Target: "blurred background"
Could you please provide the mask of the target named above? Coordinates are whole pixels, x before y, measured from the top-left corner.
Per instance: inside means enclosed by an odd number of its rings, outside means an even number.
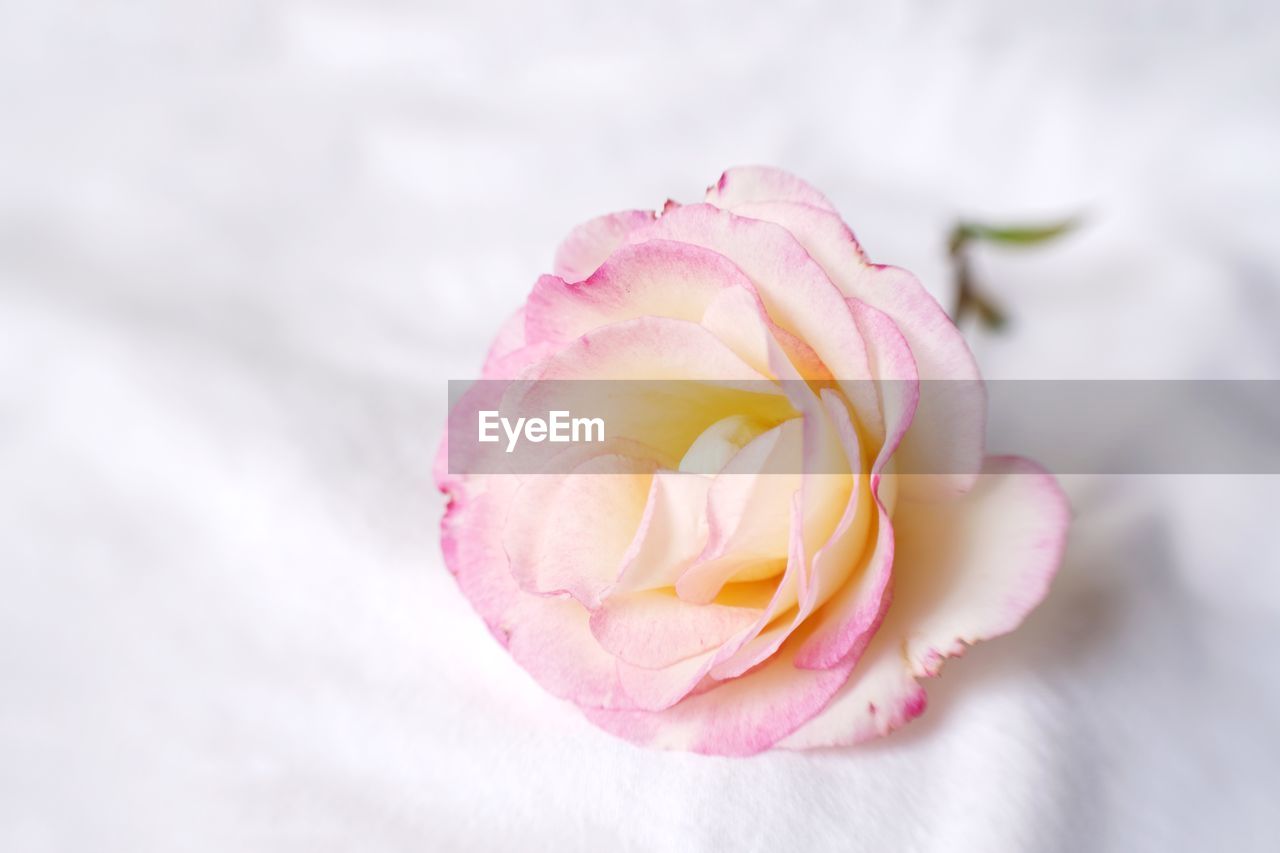
[[[979,646],[932,684],[927,715],[890,739],[860,748],[736,761],[644,752],[609,738],[536,687],[487,634],[440,563],[436,526],[443,506],[429,476],[450,380],[474,377],[493,331],[520,302],[572,224],[610,210],[695,200],[730,164],[774,163],[811,180],[839,206],[873,259],[909,267],[947,305],[946,231],[959,216],[1021,221],[1084,212],[1087,224],[1070,237],[1033,251],[980,250],[977,272],[1013,318],[1002,334],[967,330],[989,378],[1280,378],[1280,8],[1264,2],[1084,2],[494,3],[1,0],[0,46],[0,847],[11,851],[601,849],[1133,850],[1280,849],[1280,669],[1280,549],[1274,523],[1277,477],[1070,477],[1076,519],[1065,565],[1048,600],[1017,634]]]

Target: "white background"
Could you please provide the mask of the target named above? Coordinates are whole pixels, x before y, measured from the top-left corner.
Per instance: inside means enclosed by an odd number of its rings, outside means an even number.
[[[981,272],[1015,317],[1005,336],[972,335],[983,369],[994,378],[1280,378],[1280,18],[1267,3],[627,3],[251,2],[244,0],[0,3],[0,848],[10,851],[795,849],[973,851],[1280,849],[1280,663],[1278,477],[1071,478],[1075,523],[1066,563],[1048,600],[1019,633],[974,649],[931,685],[927,715],[891,739],[856,749],[729,760],[642,751],[604,735],[536,687],[488,635],[441,564],[435,527],[443,505],[429,477],[450,379],[473,376],[495,327],[520,301],[571,224],[607,210],[692,200],[730,164],[764,162],[790,168],[828,192],[876,259],[909,267],[947,299],[943,232],[958,214],[1021,218],[1086,211],[1088,227],[1051,249],[982,254]]]

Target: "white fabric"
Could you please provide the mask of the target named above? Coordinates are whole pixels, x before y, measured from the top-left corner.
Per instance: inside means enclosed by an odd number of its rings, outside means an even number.
[[[791,169],[827,193],[876,259],[905,265],[945,296],[944,231],[957,213],[1021,218],[1085,210],[1089,225],[1052,249],[982,254],[979,268],[1015,318],[1008,335],[973,337],[989,377],[1280,377],[1280,112],[1280,29],[1273,3],[1145,3],[691,4],[326,2],[47,3],[6,4],[0,34],[0,824],[0,850],[710,850],[737,849],[922,851],[1277,849],[1280,778],[1280,553],[1274,520],[1280,480],[1266,477],[1071,478],[1076,519],[1066,563],[1046,603],[1017,634],[977,647],[930,685],[930,710],[900,734],[858,749],[728,760],[643,751],[606,736],[537,688],[486,633],[441,565],[436,530],[441,504],[429,474],[446,400],[445,379],[473,377],[490,340],[576,222],[604,211],[693,199],[730,164],[761,161]]]

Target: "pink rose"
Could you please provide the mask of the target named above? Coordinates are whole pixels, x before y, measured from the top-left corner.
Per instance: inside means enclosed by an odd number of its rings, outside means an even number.
[[[582,449],[576,474],[525,476],[450,473],[443,451],[436,478],[450,501],[441,527],[444,555],[462,590],[496,636],[545,689],[578,705],[595,725],[640,744],[718,754],[849,744],[887,733],[923,712],[926,696],[919,681],[973,642],[1009,632],[1042,600],[1061,559],[1068,522],[1068,503],[1053,478],[1029,460],[984,456],[985,402],[975,361],[954,324],[914,277],[902,270],[870,263],[829,201],[809,185],[777,169],[731,169],[707,192],[706,203],[608,215],[574,229],[556,255],[556,275],[539,279],[525,306],[501,330],[484,367],[485,378],[586,379],[665,378],[785,383],[790,419],[730,412],[672,457],[622,439]],[[919,380],[963,380],[979,394],[925,393]]]

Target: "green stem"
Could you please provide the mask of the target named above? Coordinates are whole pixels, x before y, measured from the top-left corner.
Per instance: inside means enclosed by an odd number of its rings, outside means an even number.
[[[971,222],[959,222],[953,228],[948,240],[948,250],[952,265],[955,288],[955,298],[952,314],[953,319],[958,325],[968,314],[974,314],[983,326],[996,332],[1008,325],[1009,319],[1003,308],[977,286],[971,268],[969,249],[974,242],[981,241],[1010,246],[1034,246],[1054,239],[1074,229],[1079,223],[1079,217],[1073,217],[1056,222],[1030,226],[994,226]]]

